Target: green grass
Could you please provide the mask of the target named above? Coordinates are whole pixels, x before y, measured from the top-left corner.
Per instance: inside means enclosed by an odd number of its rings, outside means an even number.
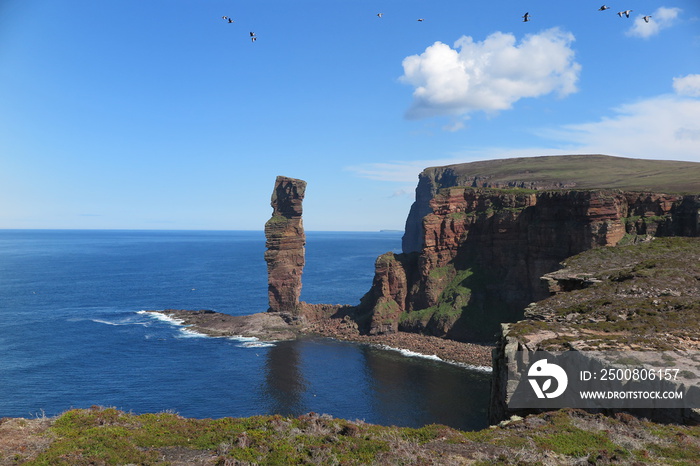
[[[168,413],[133,415],[110,408],[94,407],[86,410],[71,410],[47,424],[48,430],[35,434],[51,439],[50,444],[29,457],[22,457],[2,450],[3,444],[0,437],[0,460],[5,465],[14,458],[28,465],[123,465],[127,464],[166,465],[177,459],[182,464],[182,457],[205,458],[208,464],[258,464],[273,465],[306,464],[368,465],[471,464],[568,464],[627,463],[635,461],[657,464],[696,464],[700,459],[700,426],[662,425],[636,419],[628,415],[605,416],[576,410],[563,410],[533,415],[479,431],[465,432],[435,424],[417,428],[385,427],[312,414],[295,417],[272,415],[245,418],[191,419]],[[25,429],[18,422],[16,429]]]
[[[553,183],[571,183],[577,189],[619,189],[623,190],[680,193],[700,193],[700,163],[657,160],[633,159],[600,155],[567,155],[563,156],[531,157],[476,162],[446,166],[458,176],[478,176],[486,178],[491,182],[506,183],[510,181]]]
[[[467,284],[468,280],[473,274],[472,269],[456,270],[451,265],[431,270],[430,279],[435,283],[440,283],[442,289],[436,305],[424,309],[401,313],[400,320],[402,325],[426,327],[432,321],[444,327],[450,327],[462,314],[466,308],[471,297],[471,290]]]
[[[531,334],[549,330],[560,335],[540,342],[551,349],[576,341],[585,341],[591,346],[612,348],[618,345],[669,350],[679,341],[691,340],[696,337],[697,323],[700,318],[700,238],[657,238],[650,242],[626,246],[593,249],[565,260],[565,271],[556,274],[591,275],[601,281],[586,288],[558,294],[532,305],[530,312],[546,316],[545,321],[524,320],[510,326],[510,335],[525,339]]]
[[[27,465],[140,464],[161,464],[159,450],[166,447],[178,447],[199,451],[209,451],[214,456],[219,455],[219,465],[227,460],[274,465],[301,464],[373,464],[380,455],[389,453],[395,443],[422,444],[445,436],[460,437],[460,433],[444,426],[431,425],[420,429],[383,427],[310,414],[294,418],[276,416],[256,416],[248,418],[190,419],[169,413],[132,415],[114,409],[93,407],[87,410],[72,410],[65,413],[55,421],[50,433],[55,439],[49,448]]]

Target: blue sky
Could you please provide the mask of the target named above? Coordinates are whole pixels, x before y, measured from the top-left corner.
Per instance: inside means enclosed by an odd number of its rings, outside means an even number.
[[[604,1],[498,0],[492,2],[388,0],[283,1],[153,0],[0,0],[0,228],[177,229],[261,229],[271,213],[270,196],[276,175],[303,178],[308,184],[304,215],[306,230],[359,230],[402,229],[420,170],[429,166],[506,157],[577,153],[600,153],[630,157],[700,161],[700,4],[695,0],[610,0],[610,10],[597,11]],[[629,19],[616,12],[632,9]]]

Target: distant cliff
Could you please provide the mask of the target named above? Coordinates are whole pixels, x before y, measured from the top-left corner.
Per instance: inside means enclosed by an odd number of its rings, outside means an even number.
[[[549,291],[541,284],[540,277],[559,268],[559,263],[566,258],[592,248],[636,241],[647,236],[700,236],[700,195],[677,192],[700,192],[700,163],[649,161],[602,156],[562,156],[501,160],[426,169],[421,175],[414,205],[407,221],[403,254],[388,253],[378,258],[372,288],[362,299],[359,310],[364,331],[373,334],[410,331],[463,340],[494,340],[502,322],[513,322],[521,318],[527,304],[547,297]]]
[[[431,212],[430,202],[441,188],[460,186],[478,188],[521,188],[537,190],[570,189],[616,189],[626,191],[690,193],[700,193],[700,164],[689,162],[631,159],[601,155],[565,155],[491,160],[427,168],[420,174],[414,202],[407,218],[403,240],[403,253],[420,252],[424,244],[422,219]]]

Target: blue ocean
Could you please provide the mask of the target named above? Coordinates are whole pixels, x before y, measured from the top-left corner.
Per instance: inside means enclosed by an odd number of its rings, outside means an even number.
[[[195,418],[241,417],[262,414],[300,415],[311,411],[369,423],[415,427],[438,422],[468,431],[486,427],[490,373],[366,345],[314,338],[280,342],[205,337],[141,311],[170,309],[209,309],[238,316],[267,310],[267,272],[264,260],[265,238],[261,231],[138,231],[0,230],[0,417],[54,416],[68,409],[100,405],[137,413],[172,411]],[[302,300],[313,303],[356,304],[372,283],[375,258],[386,251],[400,252],[400,232],[307,232],[306,266],[303,277]]]

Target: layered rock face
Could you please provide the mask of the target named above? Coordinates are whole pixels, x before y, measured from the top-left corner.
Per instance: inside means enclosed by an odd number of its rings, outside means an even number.
[[[535,190],[572,190],[615,189],[628,192],[677,192],[700,193],[700,164],[691,162],[633,159],[596,154],[580,155],[548,156],[483,161],[428,168],[420,174],[415,201],[407,219],[402,252],[420,252],[424,244],[423,240],[422,219],[431,212],[430,202],[440,189],[458,186],[478,188],[523,188]]]
[[[298,179],[278,176],[276,180],[274,190],[271,198],[272,216],[265,225],[266,247],[265,258],[268,270],[268,281],[269,311],[283,313],[294,319],[300,317],[301,309],[299,300],[302,284],[302,274],[305,263],[305,236],[302,219],[302,203],[305,194],[306,182]]]
[[[405,226],[405,232],[402,242],[403,253],[420,252],[424,244],[424,237],[422,225],[423,218],[432,212],[430,203],[441,188],[461,186],[467,187],[498,188],[521,188],[537,190],[574,188],[576,182],[545,180],[507,180],[495,179],[489,176],[469,173],[462,173],[454,166],[426,168],[420,175],[417,188],[415,201],[411,207]]]
[[[421,251],[407,254],[385,254],[377,260],[373,287],[363,299],[360,307],[367,314],[366,329],[370,333],[388,333],[400,330],[421,332],[463,340],[493,340],[501,322],[512,322],[521,318],[525,305],[549,295],[539,278],[559,268],[559,263],[567,257],[598,246],[609,246],[647,236],[696,236],[700,234],[700,196],[691,196],[608,190],[538,190],[519,188],[497,189],[458,186],[439,189],[429,201],[430,212],[422,218]]]

